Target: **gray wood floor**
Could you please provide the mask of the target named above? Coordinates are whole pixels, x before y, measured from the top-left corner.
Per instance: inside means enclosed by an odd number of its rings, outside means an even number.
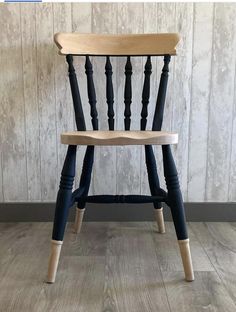
[[[112,223],[101,223],[92,222],[83,224],[82,232],[77,237],[73,232],[72,224],[68,224],[60,261],[56,283],[52,285],[45,284],[45,277],[47,266],[52,223],[0,223],[0,312],[57,311],[116,312],[173,311],[180,312],[209,311],[236,312],[236,223],[189,223],[189,232],[196,280],[192,283],[188,283],[183,280],[183,273],[178,248],[172,223],[166,223],[166,234],[157,233],[156,225],[152,222]]]

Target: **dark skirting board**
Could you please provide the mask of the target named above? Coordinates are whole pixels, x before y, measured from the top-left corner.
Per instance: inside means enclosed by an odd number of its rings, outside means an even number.
[[[100,204],[88,203],[86,206],[84,221],[154,221],[154,211],[152,204]],[[44,222],[53,221],[55,205],[55,203],[47,203],[0,203],[0,222]],[[219,222],[236,222],[236,203],[222,203],[218,202],[216,203],[212,202],[206,203],[185,203],[185,208],[187,221],[191,221],[202,222],[206,221]],[[172,221],[170,210],[167,206],[164,205],[164,216],[166,221]],[[69,221],[74,221],[75,208],[71,208],[69,216]]]

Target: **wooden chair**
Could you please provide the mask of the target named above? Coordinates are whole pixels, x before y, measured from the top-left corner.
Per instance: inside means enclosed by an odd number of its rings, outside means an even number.
[[[179,40],[178,34],[105,35],[69,33],[59,33],[54,36],[61,55],[66,55],[68,66],[70,83],[73,101],[77,131],[61,134],[61,143],[69,145],[61,175],[61,179],[57,198],[51,246],[51,253],[48,271],[48,282],[52,284],[55,280],[64,233],[70,207],[77,203],[75,226],[76,234],[80,231],[86,203],[153,203],[156,214],[156,218],[160,233],[164,233],[165,229],[162,208],[163,201],[170,207],[173,219],[182,259],[186,281],[193,281],[194,277],[185,218],[184,206],[178,180],[178,176],[170,145],[178,143],[178,134],[171,132],[161,131],[167,87],[170,57],[176,54],[176,46]],[[151,196],[133,195],[100,195],[88,196],[94,157],[94,149],[95,145],[144,145],[147,171]],[[127,58],[125,67],[124,114],[124,131],[114,131],[114,112],[113,105],[114,101],[112,75],[112,67],[110,56]],[[90,56],[106,57],[105,67],[108,125],[109,131],[99,131],[98,116],[96,105],[96,96],[93,78],[93,69]],[[132,72],[132,59],[136,56],[146,56],[142,97],[142,103],[140,131],[130,131],[131,118],[132,86],[131,82]],[[86,131],[86,128],[79,89],[73,62],[73,56],[85,56],[85,72],[87,76],[87,83],[88,99],[91,109],[91,118],[93,131]],[[162,71],[151,132],[146,130],[150,89],[150,78],[152,70],[151,56],[164,56],[164,65]],[[84,159],[79,188],[72,192],[75,173],[76,151],[78,145],[86,145],[87,147]],[[155,158],[152,145],[162,145],[164,172],[167,188],[167,192],[160,188]]]

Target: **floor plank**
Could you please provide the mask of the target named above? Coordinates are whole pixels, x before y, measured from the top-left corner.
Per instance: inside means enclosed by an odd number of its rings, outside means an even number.
[[[190,283],[184,282],[182,274],[179,272],[164,272],[163,275],[168,297],[172,312],[194,312],[211,311],[218,312],[222,311],[227,312],[232,312],[236,311],[236,307],[233,301],[222,284],[216,272],[195,272],[195,281]]]
[[[183,268],[176,236],[173,223],[171,222],[166,222],[166,234],[159,234],[157,231],[157,227],[155,223],[150,223],[153,240],[154,240],[157,257],[161,270],[162,271],[183,271]],[[207,255],[193,232],[190,227],[188,229],[190,241],[190,246],[193,262],[194,270],[201,271],[214,271],[214,268],[211,263]]]
[[[216,222],[214,223],[191,223],[191,227],[201,243],[217,273],[218,273],[224,285],[233,299],[236,304],[236,238],[236,223],[220,223]]]
[[[129,223],[123,222],[121,223],[111,223],[108,232],[108,242],[106,266],[106,277],[104,289],[104,302],[103,311],[122,311],[127,312],[131,311],[135,312],[152,311],[170,311],[165,289],[160,270],[156,257],[154,245],[149,228],[145,222],[135,222]]]

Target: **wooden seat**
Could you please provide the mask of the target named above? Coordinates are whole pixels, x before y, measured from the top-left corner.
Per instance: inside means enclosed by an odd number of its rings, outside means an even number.
[[[147,145],[149,144],[156,145],[178,144],[178,134],[173,132],[157,131],[74,131],[61,134],[61,143],[71,145]]]

